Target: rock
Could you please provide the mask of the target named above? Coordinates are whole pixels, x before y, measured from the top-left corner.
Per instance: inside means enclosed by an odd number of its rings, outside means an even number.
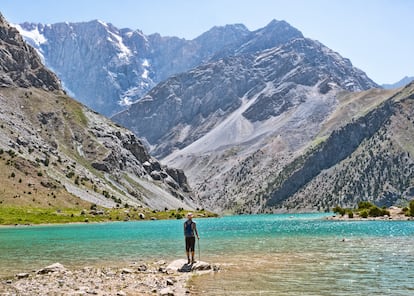
[[[133,273],[133,270],[127,268],[123,268],[121,271],[122,274],[129,274]]]
[[[171,279],[167,279],[166,282],[167,286],[173,286],[174,285],[174,281]]]
[[[148,267],[144,264],[143,264],[138,267],[138,271],[142,272],[147,271]]]
[[[213,264],[213,271],[218,272],[220,270],[220,266],[215,264],[214,266]]]
[[[54,264],[48,266],[44,268],[37,271],[37,274],[44,274],[58,272],[62,272],[66,271],[66,269],[62,264],[58,263],[54,263]]]
[[[139,218],[141,219],[145,219],[145,214],[141,213],[139,213]]]
[[[174,294],[173,290],[169,287],[165,288],[164,288],[160,290],[160,295],[163,296],[174,296]]]
[[[126,296],[127,294],[126,293],[122,291],[118,291],[116,295],[119,296]]]
[[[21,279],[29,277],[29,273],[19,273],[15,276],[19,279]]]
[[[209,263],[201,261],[197,262],[193,264],[188,264],[186,259],[179,259],[170,263],[166,268],[167,271],[172,270],[170,271],[186,272],[197,271],[201,271],[212,270],[212,266]]]

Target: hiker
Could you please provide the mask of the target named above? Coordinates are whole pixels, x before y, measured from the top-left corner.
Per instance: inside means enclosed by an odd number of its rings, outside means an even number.
[[[195,251],[195,234],[197,237],[197,239],[199,239],[198,230],[197,232],[196,224],[193,220],[192,222],[193,215],[192,213],[188,213],[187,215],[187,219],[184,223],[184,233],[185,239],[186,251],[188,262],[188,264],[193,263],[195,263],[194,257]],[[191,262],[190,259],[190,250],[191,252]]]

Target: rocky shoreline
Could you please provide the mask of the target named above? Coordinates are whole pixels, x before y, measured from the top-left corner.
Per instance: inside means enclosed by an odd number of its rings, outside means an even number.
[[[60,263],[56,263],[36,271],[29,273],[20,273],[12,277],[0,280],[0,295],[5,296],[19,295],[23,296],[44,295],[114,295],[118,296],[141,295],[191,295],[186,283],[192,275],[211,272],[215,272],[219,270],[219,266],[213,266],[205,262],[197,262],[189,266],[186,261],[179,259],[168,264],[164,261],[146,264],[132,263],[126,267],[92,266],[74,269],[67,268]]]

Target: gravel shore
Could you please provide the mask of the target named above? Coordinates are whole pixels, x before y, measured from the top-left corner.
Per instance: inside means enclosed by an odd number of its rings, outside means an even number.
[[[163,261],[147,264],[132,263],[125,267],[85,267],[77,269],[69,269],[58,263],[56,263],[36,271],[29,273],[20,273],[12,277],[0,280],[0,296],[20,295],[24,296],[45,295],[115,295],[119,296],[134,295],[190,295],[189,289],[186,287],[188,279],[195,274],[217,271],[218,267],[209,264],[204,262],[198,262],[192,265],[187,265],[185,260],[176,260],[168,264]]]

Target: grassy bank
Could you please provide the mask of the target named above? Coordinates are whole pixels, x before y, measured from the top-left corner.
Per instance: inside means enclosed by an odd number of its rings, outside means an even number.
[[[125,221],[136,220],[180,219],[185,217],[188,211],[182,209],[158,211],[142,208],[103,209],[96,208],[86,209],[68,208],[64,209],[42,208],[30,207],[0,206],[0,225],[20,225],[43,224],[68,223],[91,222]],[[200,210],[194,212],[196,217],[213,217],[217,215],[207,211]]]

